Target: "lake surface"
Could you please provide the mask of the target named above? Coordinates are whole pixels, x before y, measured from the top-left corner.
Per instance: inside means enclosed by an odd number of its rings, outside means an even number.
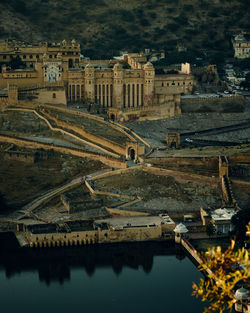
[[[9,313],[23,312],[28,313],[143,313],[155,312],[160,313],[203,313],[204,303],[191,296],[192,288],[192,282],[198,282],[202,276],[193,263],[185,255],[181,249],[167,243],[130,243],[111,245],[93,246],[81,248],[24,250],[8,244],[8,240],[2,238],[0,248],[0,289],[1,293],[0,312]]]

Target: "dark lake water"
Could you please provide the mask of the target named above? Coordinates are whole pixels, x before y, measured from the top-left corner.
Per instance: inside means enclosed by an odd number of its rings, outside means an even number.
[[[192,282],[198,282],[202,275],[181,249],[167,243],[143,243],[104,245],[81,248],[31,250],[18,249],[13,245],[9,245],[9,240],[1,236],[0,255],[0,288],[1,294],[0,313],[89,313],[150,313],[154,312],[161,313],[203,313],[204,303],[191,296],[192,288]]]

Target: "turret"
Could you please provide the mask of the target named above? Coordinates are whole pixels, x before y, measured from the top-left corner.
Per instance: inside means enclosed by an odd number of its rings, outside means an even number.
[[[93,66],[89,64],[87,64],[84,71],[85,73],[85,100],[86,98],[88,102],[94,103],[95,99],[95,70]]]
[[[120,108],[123,107],[123,68],[122,64],[118,63],[116,63],[113,68],[114,76],[113,74],[114,79],[113,98],[114,99],[113,101],[115,105],[115,106]]]
[[[143,91],[144,95],[143,100],[144,106],[148,106],[153,105],[154,91],[154,85],[155,71],[153,66],[152,63],[148,62],[144,65],[143,70],[144,68],[144,89]]]

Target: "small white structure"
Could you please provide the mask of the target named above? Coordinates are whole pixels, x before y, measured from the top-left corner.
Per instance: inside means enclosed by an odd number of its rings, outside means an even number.
[[[236,300],[235,307],[235,311],[238,312],[249,313],[250,311],[250,309],[248,301],[249,295],[249,291],[246,289],[242,287],[241,288],[236,290],[234,297]]]
[[[231,208],[219,208],[221,209],[217,209],[212,212],[211,213],[211,217],[217,233],[226,234],[233,230],[233,225],[231,222],[231,220],[233,216],[236,212],[235,209]]]
[[[188,230],[184,224],[181,223],[177,225],[174,230],[175,234],[175,241],[176,243],[180,243],[181,239],[184,235],[184,234],[188,232]]]

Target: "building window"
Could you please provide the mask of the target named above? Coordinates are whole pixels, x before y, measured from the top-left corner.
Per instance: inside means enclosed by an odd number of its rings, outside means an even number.
[[[52,55],[49,55],[49,58],[52,58]]]
[[[56,93],[52,93],[54,94],[52,96],[54,100],[56,97]]]
[[[33,55],[30,55],[30,59],[33,59]]]
[[[3,59],[5,60],[7,58],[6,55],[3,55]]]
[[[39,55],[36,55],[36,59],[39,59]]]

